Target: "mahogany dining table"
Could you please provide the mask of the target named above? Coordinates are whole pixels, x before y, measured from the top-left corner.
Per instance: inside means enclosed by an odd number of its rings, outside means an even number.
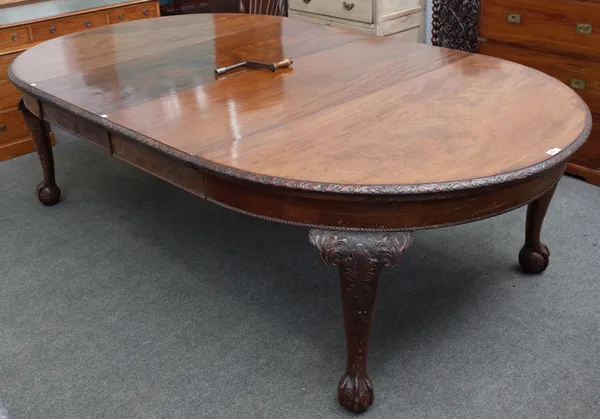
[[[586,141],[592,124],[588,107],[568,86],[536,70],[491,57],[385,38],[280,17],[236,14],[198,14],[142,20],[102,27],[50,40],[25,51],[10,66],[9,78],[24,94],[20,105],[41,160],[43,179],[37,189],[38,199],[47,206],[58,203],[62,192],[57,185],[49,130],[56,125],[105,149],[108,153],[197,196],[233,210],[272,221],[305,227],[323,262],[338,267],[347,351],[347,367],[338,385],[338,403],[357,412],[374,403],[373,385],[367,371],[367,352],[381,268],[396,266],[417,230],[447,227],[492,217],[528,204],[524,242],[518,262],[526,273],[541,273],[549,264],[549,249],[539,240],[542,223],[556,187],[570,156]],[[273,63],[285,58],[293,59],[292,67],[275,71],[244,67],[217,77],[214,69],[246,60]]]

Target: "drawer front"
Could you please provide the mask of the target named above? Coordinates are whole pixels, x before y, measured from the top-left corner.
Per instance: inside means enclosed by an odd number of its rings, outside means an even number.
[[[120,8],[110,11],[110,22],[111,24],[128,21],[137,20],[141,19],[148,18],[158,17],[157,8],[154,2],[149,2],[127,7]]]
[[[12,108],[16,108],[18,104],[19,100],[22,95],[20,91],[8,80],[0,81],[0,111]]]
[[[593,115],[593,122],[591,135],[588,140],[573,156],[570,161],[577,164],[587,167],[591,169],[600,171],[600,115]]]
[[[90,13],[70,17],[47,21],[32,25],[32,29],[33,37],[35,42],[44,41],[68,34],[81,31],[87,29],[106,25],[106,18],[104,13]]]
[[[546,49],[600,56],[600,3],[564,0],[482,0],[479,27],[479,36],[491,40],[497,40],[528,45],[533,45]]]
[[[373,4],[372,0],[290,0],[289,5],[290,9],[327,16],[367,23],[372,23],[373,19]]]
[[[16,27],[14,28],[0,29],[0,49],[5,49],[15,47],[19,47],[27,44],[31,42],[29,38],[27,27]]]
[[[10,54],[0,55],[0,82],[4,80],[8,80],[8,69],[13,60],[21,53],[12,53]]]
[[[35,147],[32,139],[25,139],[23,140],[4,145],[0,145],[0,161],[8,160],[25,154],[28,154],[35,151]]]
[[[21,113],[18,109],[12,111],[0,114],[0,144],[6,144],[17,140],[29,136],[29,132]]]
[[[552,76],[570,86],[577,92],[588,105],[591,111],[600,113],[600,58],[581,59],[541,52],[525,47],[519,47],[487,41],[478,43],[478,52],[516,62],[536,69]]]

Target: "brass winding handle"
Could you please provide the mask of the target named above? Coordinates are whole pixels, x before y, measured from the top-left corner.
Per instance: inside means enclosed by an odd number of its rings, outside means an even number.
[[[354,7],[354,3],[346,3],[344,0],[343,5],[344,9],[349,11],[353,9]]]
[[[293,64],[293,60],[289,58],[284,58],[284,59],[276,63],[273,63],[272,66],[271,70],[274,71],[276,71],[278,69],[288,68]]]

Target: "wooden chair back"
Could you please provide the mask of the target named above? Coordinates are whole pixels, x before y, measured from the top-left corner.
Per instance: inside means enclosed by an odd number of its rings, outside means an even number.
[[[255,14],[272,15],[279,16],[287,16],[287,0],[240,0],[240,13]]]

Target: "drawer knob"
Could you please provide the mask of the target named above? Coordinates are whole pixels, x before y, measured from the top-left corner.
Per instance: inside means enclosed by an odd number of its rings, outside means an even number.
[[[147,16],[149,14],[149,10],[148,9],[144,9],[142,13],[143,13],[143,15]]]
[[[125,17],[125,15],[123,14],[119,14],[118,16],[119,20],[123,20]]]
[[[343,2],[343,5],[344,9],[349,11],[353,9],[354,7],[354,3],[351,3]]]
[[[521,22],[521,15],[519,14],[507,14],[507,19],[508,23],[516,24],[520,24]]]
[[[15,41],[18,39],[18,34],[12,34],[11,38],[14,42]]]
[[[91,27],[92,24],[90,20],[86,20],[85,22],[85,26],[87,27]]]
[[[56,33],[56,28],[53,26],[51,26],[49,30],[51,34],[52,32],[52,34]]]
[[[586,86],[586,81],[581,79],[571,78],[569,84],[571,88],[579,90],[584,90]]]
[[[593,26],[591,24],[587,24],[577,23],[576,28],[576,32],[582,34],[591,35],[592,33]]]
[[[3,125],[0,125],[0,132],[3,132],[7,130],[7,126],[5,124],[1,124]]]

